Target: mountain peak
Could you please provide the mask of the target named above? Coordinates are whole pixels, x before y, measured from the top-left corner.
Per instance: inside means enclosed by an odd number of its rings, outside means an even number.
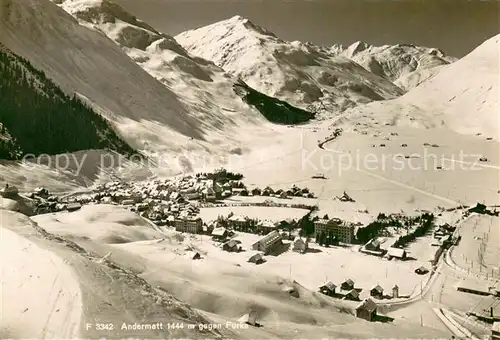
[[[239,29],[243,29],[247,32],[251,32],[256,33],[259,35],[264,35],[276,38],[278,37],[272,32],[264,28],[253,23],[250,19],[243,17],[240,15],[236,15],[228,19],[220,21],[206,27],[223,27],[234,32],[234,31]]]
[[[238,22],[245,22],[250,20],[246,18],[245,18],[240,15],[236,15],[227,20],[229,21]]]

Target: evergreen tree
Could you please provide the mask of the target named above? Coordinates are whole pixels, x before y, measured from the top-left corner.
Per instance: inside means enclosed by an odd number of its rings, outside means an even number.
[[[110,149],[126,155],[134,154],[134,150],[117,135],[106,120],[76,97],[76,95],[68,96],[40,71],[36,70],[28,61],[0,47],[0,118],[2,136],[7,132],[16,140],[17,149],[25,153],[42,154],[57,154],[92,149]],[[6,145],[4,140],[0,145],[0,156],[4,159],[14,159],[21,156],[20,151],[10,155],[5,151]]]

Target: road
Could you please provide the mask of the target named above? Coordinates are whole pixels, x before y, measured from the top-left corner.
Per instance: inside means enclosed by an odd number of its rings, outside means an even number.
[[[422,293],[407,300],[394,303],[388,307],[388,312],[405,315],[409,313],[421,313],[426,315],[427,323],[437,321],[429,320],[430,309],[435,313],[435,317],[445,324],[448,329],[457,336],[467,334],[466,338],[481,338],[488,334],[489,330],[486,326],[465,315],[465,313],[481,304],[484,297],[476,295],[458,292],[456,286],[465,280],[475,280],[479,283],[484,280],[474,275],[469,275],[467,270],[457,267],[454,263],[450,261],[449,250],[444,252],[431,278],[423,288]],[[472,214],[462,220],[457,226],[457,231],[460,232],[460,230],[472,216]]]

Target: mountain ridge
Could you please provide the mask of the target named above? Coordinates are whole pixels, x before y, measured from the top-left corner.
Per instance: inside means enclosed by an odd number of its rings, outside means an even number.
[[[225,70],[240,77],[249,85],[261,92],[279,98],[299,107],[308,108],[327,107],[330,112],[340,112],[353,107],[373,101],[393,99],[406,92],[393,82],[397,77],[386,71],[378,72],[367,65],[359,64],[355,57],[356,52],[374,48],[362,42],[347,47],[336,45],[325,47],[297,41],[287,42],[265,29],[240,16],[235,16],[228,19],[178,34],[174,38],[189,52],[197,56],[210,60]],[[424,49],[414,48],[411,52],[404,51],[402,58],[394,53],[386,64],[398,63],[396,67],[401,68],[409,66],[400,60],[407,54],[427,53]],[[408,82],[401,81],[401,87],[405,87]],[[404,75],[411,72],[405,70]],[[421,68],[428,69],[428,65]],[[411,84],[419,82],[414,80]]]
[[[500,34],[485,41],[470,53],[454,63],[442,66],[437,73],[418,86],[397,99],[381,103],[371,103],[363,107],[356,108],[349,112],[349,118],[341,120],[348,125],[357,124],[360,130],[371,126],[375,123],[379,126],[386,124],[397,126],[409,126],[429,128],[447,128],[463,134],[485,134],[491,136],[499,137],[499,124],[500,100],[498,95],[499,91],[500,59]]]

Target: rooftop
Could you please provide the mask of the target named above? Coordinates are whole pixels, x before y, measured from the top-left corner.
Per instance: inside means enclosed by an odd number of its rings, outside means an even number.
[[[362,302],[356,307],[356,310],[361,309],[365,309],[371,312],[375,311],[377,309],[377,305],[372,299],[368,298],[369,299],[366,299]]]

